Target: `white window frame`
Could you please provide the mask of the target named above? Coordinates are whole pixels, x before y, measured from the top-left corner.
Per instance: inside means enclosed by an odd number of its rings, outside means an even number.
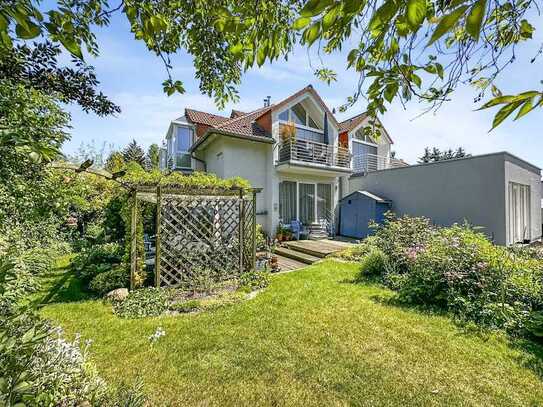
[[[298,104],[302,104],[302,100],[291,105],[283,111],[279,112],[278,117],[277,115],[279,123],[284,124],[288,124],[293,123],[295,127],[318,133],[324,134],[324,129],[319,129],[304,125],[301,125],[292,120],[292,107]],[[279,120],[279,115],[283,113],[286,110],[288,113],[288,119],[287,121],[280,119]],[[306,123],[308,123],[308,119],[310,116],[308,110],[302,105],[305,111],[306,115]],[[313,117],[312,119],[316,124],[316,119],[315,121]]]
[[[195,127],[187,124],[175,124],[173,128],[172,137],[173,139],[172,146],[174,161],[174,168],[179,169],[185,170],[189,170],[193,168],[192,161],[192,157],[190,157],[190,167],[177,167],[177,154],[185,154],[191,156],[189,151],[178,151],[177,147],[178,141],[178,128],[189,128],[192,132],[192,137],[190,145],[192,146],[195,140],[195,134],[196,130]]]
[[[296,205],[296,219],[298,220],[300,219],[299,206],[299,202],[300,196],[299,192],[300,190],[299,186],[301,183],[314,186],[314,216],[315,222],[318,222],[318,214],[317,191],[317,184],[325,184],[330,185],[330,197],[331,207],[334,208],[334,189],[335,181],[331,182],[320,182],[300,181],[292,179],[280,179],[280,183],[285,181],[290,182],[296,182],[296,199],[295,197]]]
[[[516,239],[516,222],[517,218],[516,214],[518,214],[526,221],[526,235],[518,237],[524,239],[531,240],[531,189],[530,185],[518,183],[518,182],[509,181],[507,190],[508,192],[508,230],[508,243],[511,244],[517,243],[520,239]],[[519,203],[520,207],[514,205],[515,199],[513,191],[516,188],[520,189],[519,194]]]

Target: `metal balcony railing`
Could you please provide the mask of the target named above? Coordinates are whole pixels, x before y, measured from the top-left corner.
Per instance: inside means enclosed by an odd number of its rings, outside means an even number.
[[[392,158],[385,156],[381,156],[373,154],[368,153],[365,154],[353,156],[352,164],[353,168],[353,172],[358,173],[366,173],[374,171],[392,168],[402,167],[407,165],[406,163],[400,160]]]
[[[279,147],[279,163],[291,161],[297,161],[333,167],[339,167],[349,169],[351,156],[347,148],[311,141],[295,139],[291,139],[282,141]]]

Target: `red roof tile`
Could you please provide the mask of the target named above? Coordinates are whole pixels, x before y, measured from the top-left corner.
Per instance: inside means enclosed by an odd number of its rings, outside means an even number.
[[[218,129],[242,135],[246,136],[269,137],[269,133],[255,122],[256,119],[271,109],[273,106],[267,106],[243,115],[235,117],[214,127]]]
[[[209,113],[195,110],[186,108],[185,111],[185,115],[190,121],[195,123],[208,125],[211,126],[216,126],[229,120],[230,118]]]

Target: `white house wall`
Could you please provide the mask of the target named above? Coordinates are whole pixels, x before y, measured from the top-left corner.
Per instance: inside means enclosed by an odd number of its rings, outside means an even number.
[[[264,143],[255,142],[222,136],[220,139],[214,141],[205,149],[204,158],[206,162],[208,172],[216,174],[219,178],[229,178],[238,176],[249,181],[252,187],[257,188],[263,188],[262,192],[257,194],[257,223],[262,224],[266,230],[269,222],[266,214],[269,213],[270,208],[268,203],[270,199],[269,194],[270,189],[268,185],[268,158],[271,154],[272,145]]]

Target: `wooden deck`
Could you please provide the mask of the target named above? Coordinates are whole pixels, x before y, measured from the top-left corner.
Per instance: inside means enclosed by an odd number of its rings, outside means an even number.
[[[278,263],[280,268],[280,272],[292,271],[306,267],[310,266],[309,265],[296,260],[279,255],[276,255],[278,259]]]
[[[355,244],[346,242],[328,239],[322,240],[307,240],[291,241],[284,244],[291,249],[303,252],[319,257],[323,258],[330,254],[340,251],[353,246]]]
[[[352,243],[327,239],[325,240],[312,240],[292,241],[283,243],[281,248],[277,249],[275,255],[277,256],[279,265],[281,272],[292,271],[306,267],[310,264],[319,260],[331,254],[355,245]]]

